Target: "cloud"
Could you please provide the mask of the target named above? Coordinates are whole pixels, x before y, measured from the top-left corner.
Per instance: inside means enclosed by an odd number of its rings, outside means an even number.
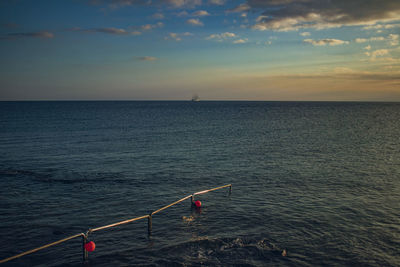
[[[233,38],[237,36],[236,35],[235,33],[228,32],[224,32],[226,33],[216,34],[212,34],[207,37],[206,36],[206,40],[213,40],[222,41],[229,38]]]
[[[68,28],[64,30],[67,31],[72,31],[70,32],[79,31],[83,31],[83,29],[79,27],[71,27],[73,28]]]
[[[247,0],[243,5],[255,11],[263,10],[262,15],[265,17],[253,25],[252,29],[263,30],[288,31],[309,28],[320,29],[347,26],[371,26],[380,23],[385,23],[398,20],[400,15],[400,1],[390,0],[369,0],[371,1],[359,0],[346,1],[340,0],[273,0],[269,1],[261,0]]]
[[[139,35],[142,33],[138,31],[128,31],[124,29],[111,27],[104,27],[106,28],[102,28],[84,29],[80,29],[77,31],[86,32],[93,32],[109,34],[114,35]]]
[[[236,34],[230,32],[226,32],[219,35],[223,38],[231,38],[236,36]]]
[[[317,40],[309,39],[305,39],[304,42],[309,43],[315,46],[326,46],[324,45],[334,46],[338,45],[349,44],[349,43],[350,42],[336,39],[325,39]]]
[[[182,11],[176,14],[177,17],[184,17],[189,16],[189,13],[188,12],[184,10],[185,11]]]
[[[371,37],[367,39],[368,38],[356,38],[355,41],[357,43],[361,43],[377,41],[388,41],[389,45],[394,46],[398,45],[399,43],[399,34],[389,34],[387,38],[381,36],[375,37]]]
[[[160,2],[164,2],[174,7],[178,8],[182,8],[184,7],[189,8],[193,8],[202,4],[202,0],[164,0]]]
[[[300,35],[304,37],[312,35],[309,33],[311,32],[303,32],[298,35]]]
[[[209,35],[207,38],[206,36],[206,40],[216,39],[220,39],[220,38],[219,34],[213,34]]]
[[[377,50],[376,50],[372,52],[365,52],[365,56],[366,55],[371,58],[369,59],[372,61],[376,61],[377,57],[382,57],[386,55],[389,55],[389,50],[387,49],[379,49]]]
[[[247,43],[248,39],[246,38],[244,39],[240,39],[233,41],[233,44],[242,44]]]
[[[365,72],[359,71],[353,71],[349,73],[339,73],[338,78],[344,78],[358,80],[364,80],[368,82],[371,81],[400,81],[400,77],[398,72],[375,72],[363,71]]]
[[[373,51],[371,55],[372,57],[383,56],[389,54],[389,50],[387,49],[381,49]]]
[[[227,0],[208,0],[208,3],[215,5],[224,5],[226,1]]]
[[[149,24],[143,25],[142,24],[141,29],[145,31],[151,30],[157,28],[161,28],[165,25],[161,22],[159,22],[155,24]]]
[[[239,5],[232,9],[227,10],[227,13],[235,13],[244,12],[250,10],[251,8],[247,3],[243,3]]]
[[[363,48],[366,50],[370,50],[371,48],[370,44],[369,46],[368,44],[367,46]]]
[[[180,39],[182,38],[179,38],[177,33],[170,33],[169,36],[174,39],[178,41],[182,40]]]
[[[109,28],[98,28],[90,30],[87,31],[90,31],[104,33],[118,35],[127,35],[130,33],[124,29],[117,28],[111,27]]]
[[[368,39],[371,41],[383,41],[386,39],[383,37],[372,37]]]
[[[366,82],[377,81],[377,82],[386,81],[400,81],[399,72],[382,72],[360,71],[355,70],[345,67],[337,67],[332,70],[329,74],[322,73],[308,74],[299,74],[295,75],[293,74],[274,76],[279,77],[287,79],[291,79],[299,81],[305,79],[303,80],[320,79],[325,79],[323,80],[331,79],[335,81],[339,80],[362,80]]]
[[[261,15],[256,18],[256,22],[259,22],[269,17],[267,16]]]
[[[170,38],[175,40],[176,41],[181,41],[181,39],[178,35],[177,33],[169,33],[169,37],[165,38],[167,39]]]
[[[198,19],[189,19],[185,22],[188,24],[195,26],[204,26],[203,22],[202,22]]]
[[[89,4],[94,5],[107,5],[109,8],[114,9],[126,6],[130,6],[139,2],[140,1],[132,0],[88,0]]]
[[[139,31],[133,30],[135,31],[130,31],[120,28],[109,27],[99,28],[86,29],[82,29],[78,27],[73,27],[75,28],[65,29],[68,31],[73,31],[85,33],[102,33],[114,35],[139,35],[143,34]]]
[[[392,46],[397,46],[399,43],[399,34],[389,34],[388,38],[389,40],[389,44]]]
[[[177,41],[181,41],[183,36],[193,36],[193,34],[189,32],[179,33],[174,33],[172,32],[168,34],[169,35],[163,38],[166,40],[167,40],[171,39]]]
[[[387,24],[381,25],[383,24],[379,24],[377,25],[369,25],[362,28],[365,30],[376,30],[387,29],[391,29],[395,28],[400,27],[400,24]]]
[[[333,73],[341,74],[345,74],[354,73],[356,72],[352,69],[347,67],[335,67],[333,71],[335,72]]]
[[[54,34],[50,32],[46,31],[42,31],[38,32],[29,32],[11,33],[0,36],[0,39],[5,40],[9,40],[27,38],[36,38],[49,39],[54,38]]]
[[[211,15],[206,11],[204,10],[200,10],[195,12],[191,15],[200,17],[204,16],[208,16]]]
[[[17,24],[13,23],[3,23],[5,24],[1,24],[0,26],[4,28],[11,29],[15,29],[21,27]]]
[[[94,5],[105,5],[112,9],[122,8],[122,7],[138,5],[166,5],[170,6],[174,8],[193,8],[202,4],[202,0],[157,0],[153,1],[145,0],[88,0],[89,4]]]
[[[153,19],[159,19],[160,20],[165,18],[164,14],[160,13],[156,13],[151,16]]]
[[[149,56],[144,56],[140,57],[136,57],[135,59],[141,61],[154,61],[158,60],[158,58]]]
[[[210,35],[210,37],[215,38],[229,38],[236,37],[236,34],[229,32],[224,32],[226,33],[216,34]]]
[[[227,32],[219,34],[212,34],[205,38],[207,40],[214,40],[218,42],[222,42],[226,40],[238,37],[235,33]],[[248,39],[246,38],[242,39],[238,39],[231,42],[234,44],[243,44],[248,42]]]
[[[300,24],[307,21],[305,18],[282,18],[284,19],[274,20],[268,20],[268,23],[266,19],[260,19],[260,22],[257,23],[251,27],[253,29],[263,31],[267,30],[284,31],[291,31],[301,29]]]
[[[368,39],[362,38],[356,38],[355,41],[357,43],[364,43],[368,41]]]

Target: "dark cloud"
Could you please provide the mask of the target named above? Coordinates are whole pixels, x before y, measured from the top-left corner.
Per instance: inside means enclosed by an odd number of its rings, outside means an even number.
[[[25,38],[39,38],[50,39],[54,37],[54,34],[50,32],[46,31],[41,31],[39,32],[28,32],[12,33],[6,34],[1,36],[0,39],[5,40],[9,40]]]
[[[155,24],[148,24],[140,26],[132,26],[127,29],[111,27],[96,28],[84,29],[78,27],[66,29],[66,31],[72,31],[86,33],[101,33],[115,35],[141,35],[143,31],[149,31],[153,29],[160,28],[161,28],[165,25],[161,22],[159,22]]]
[[[142,32],[136,31],[129,31],[124,29],[111,27],[99,28],[86,29],[82,29],[78,27],[74,28],[67,29],[67,31],[76,31],[86,33],[102,33],[116,35],[140,35],[141,33]]]
[[[226,1],[227,0],[208,0],[208,3],[215,5],[224,5]]]
[[[88,0],[89,4],[94,5],[106,5],[111,8],[118,8],[126,6],[141,5],[155,5],[166,4],[173,7],[180,8],[193,8],[202,4],[202,0],[153,0],[155,1],[147,0]],[[218,4],[220,4],[224,2],[220,0],[214,0],[209,3]]]
[[[14,23],[7,23],[0,25],[4,28],[10,29],[14,29],[19,28],[19,25]]]
[[[227,10],[228,13],[233,12],[231,13],[244,12],[250,10],[251,8],[248,4],[244,3],[241,4],[232,9]]]
[[[144,56],[140,57],[136,57],[135,59],[141,61],[154,61],[158,60],[158,58],[149,56]]]
[[[130,33],[124,29],[122,29],[110,27],[111,28],[97,28],[88,30],[86,31],[92,32],[96,32],[109,34],[120,35],[126,35]]]
[[[323,28],[358,25],[372,25],[381,22],[400,20],[400,1],[396,0],[249,0],[243,4],[248,6],[250,10],[259,12],[263,15],[253,27],[260,30],[279,30],[284,31],[305,28]]]
[[[304,42],[309,43],[315,46],[323,46],[327,45],[334,46],[338,45],[349,44],[349,43],[350,42],[336,39],[325,39],[317,40],[309,39],[305,39]]]
[[[317,80],[330,79],[336,80],[337,79],[358,80],[363,81],[389,81],[387,82],[393,81],[397,82],[400,81],[400,76],[397,72],[390,73],[392,72],[359,72],[353,71],[348,73],[343,72],[341,73],[334,73],[326,75],[320,74],[309,75],[305,74],[295,75],[284,75],[270,76],[280,79],[285,79],[285,80],[289,79],[298,80],[307,79],[311,80],[313,79]]]
[[[135,4],[143,4],[147,1],[141,0],[88,0],[89,4],[94,5],[103,5],[105,4],[111,6],[109,7],[114,7],[129,6]]]

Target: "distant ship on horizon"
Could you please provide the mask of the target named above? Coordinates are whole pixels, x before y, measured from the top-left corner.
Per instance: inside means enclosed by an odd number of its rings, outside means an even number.
[[[200,99],[198,95],[196,94],[195,93],[192,97],[191,101],[194,102],[200,101]]]

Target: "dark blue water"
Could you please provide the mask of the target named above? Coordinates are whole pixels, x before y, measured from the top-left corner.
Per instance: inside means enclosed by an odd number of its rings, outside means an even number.
[[[90,266],[278,266],[351,266],[400,266],[400,103],[240,102],[0,102],[0,259],[97,227],[146,214],[194,192],[230,183],[234,185],[231,196],[226,189],[199,196],[203,204],[202,210],[192,210],[189,200],[153,216],[153,236],[147,236],[147,220],[93,233],[90,237],[97,244],[96,251],[90,254]],[[10,262],[9,266],[81,266],[81,239],[78,238]],[[287,257],[281,255],[283,249],[287,249]]]

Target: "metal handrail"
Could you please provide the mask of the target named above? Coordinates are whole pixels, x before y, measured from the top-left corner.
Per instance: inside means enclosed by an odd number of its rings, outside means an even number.
[[[36,252],[49,247],[62,243],[80,236],[85,237],[85,234],[81,233],[74,235],[57,241],[50,243],[34,249],[24,252],[8,258],[1,260],[0,259],[0,264],[29,254]]]
[[[104,226],[91,229],[89,229],[88,233],[90,233],[101,230],[109,228],[120,225],[128,223],[139,220],[147,218],[150,215],[146,215],[144,216],[143,216],[119,222]]]
[[[227,185],[226,185],[210,189],[194,193],[193,196],[207,193],[213,191],[228,187],[230,187],[230,194],[231,192],[232,186],[233,185],[229,184]]]
[[[50,247],[67,241],[78,237],[82,237],[83,260],[86,261],[88,258],[88,254],[84,247],[84,246],[88,239],[88,235],[93,232],[113,227],[125,224],[143,219],[148,218],[148,232],[150,236],[152,229],[152,216],[155,214],[160,212],[181,202],[190,198],[192,203],[193,203],[195,195],[199,195],[224,188],[229,187],[229,193],[233,192],[232,191],[232,184],[228,184],[223,186],[222,186],[202,191],[197,192],[187,196],[161,208],[147,215],[142,216],[122,221],[104,226],[89,229],[86,233],[81,233],[67,237],[63,239],[50,243],[22,253],[15,255],[11,257],[0,260],[0,264],[7,262],[12,260],[41,250]]]
[[[151,213],[151,215],[153,215],[162,211],[179,203],[191,197],[193,195],[188,195],[190,196],[187,196],[177,201],[163,207]]]

